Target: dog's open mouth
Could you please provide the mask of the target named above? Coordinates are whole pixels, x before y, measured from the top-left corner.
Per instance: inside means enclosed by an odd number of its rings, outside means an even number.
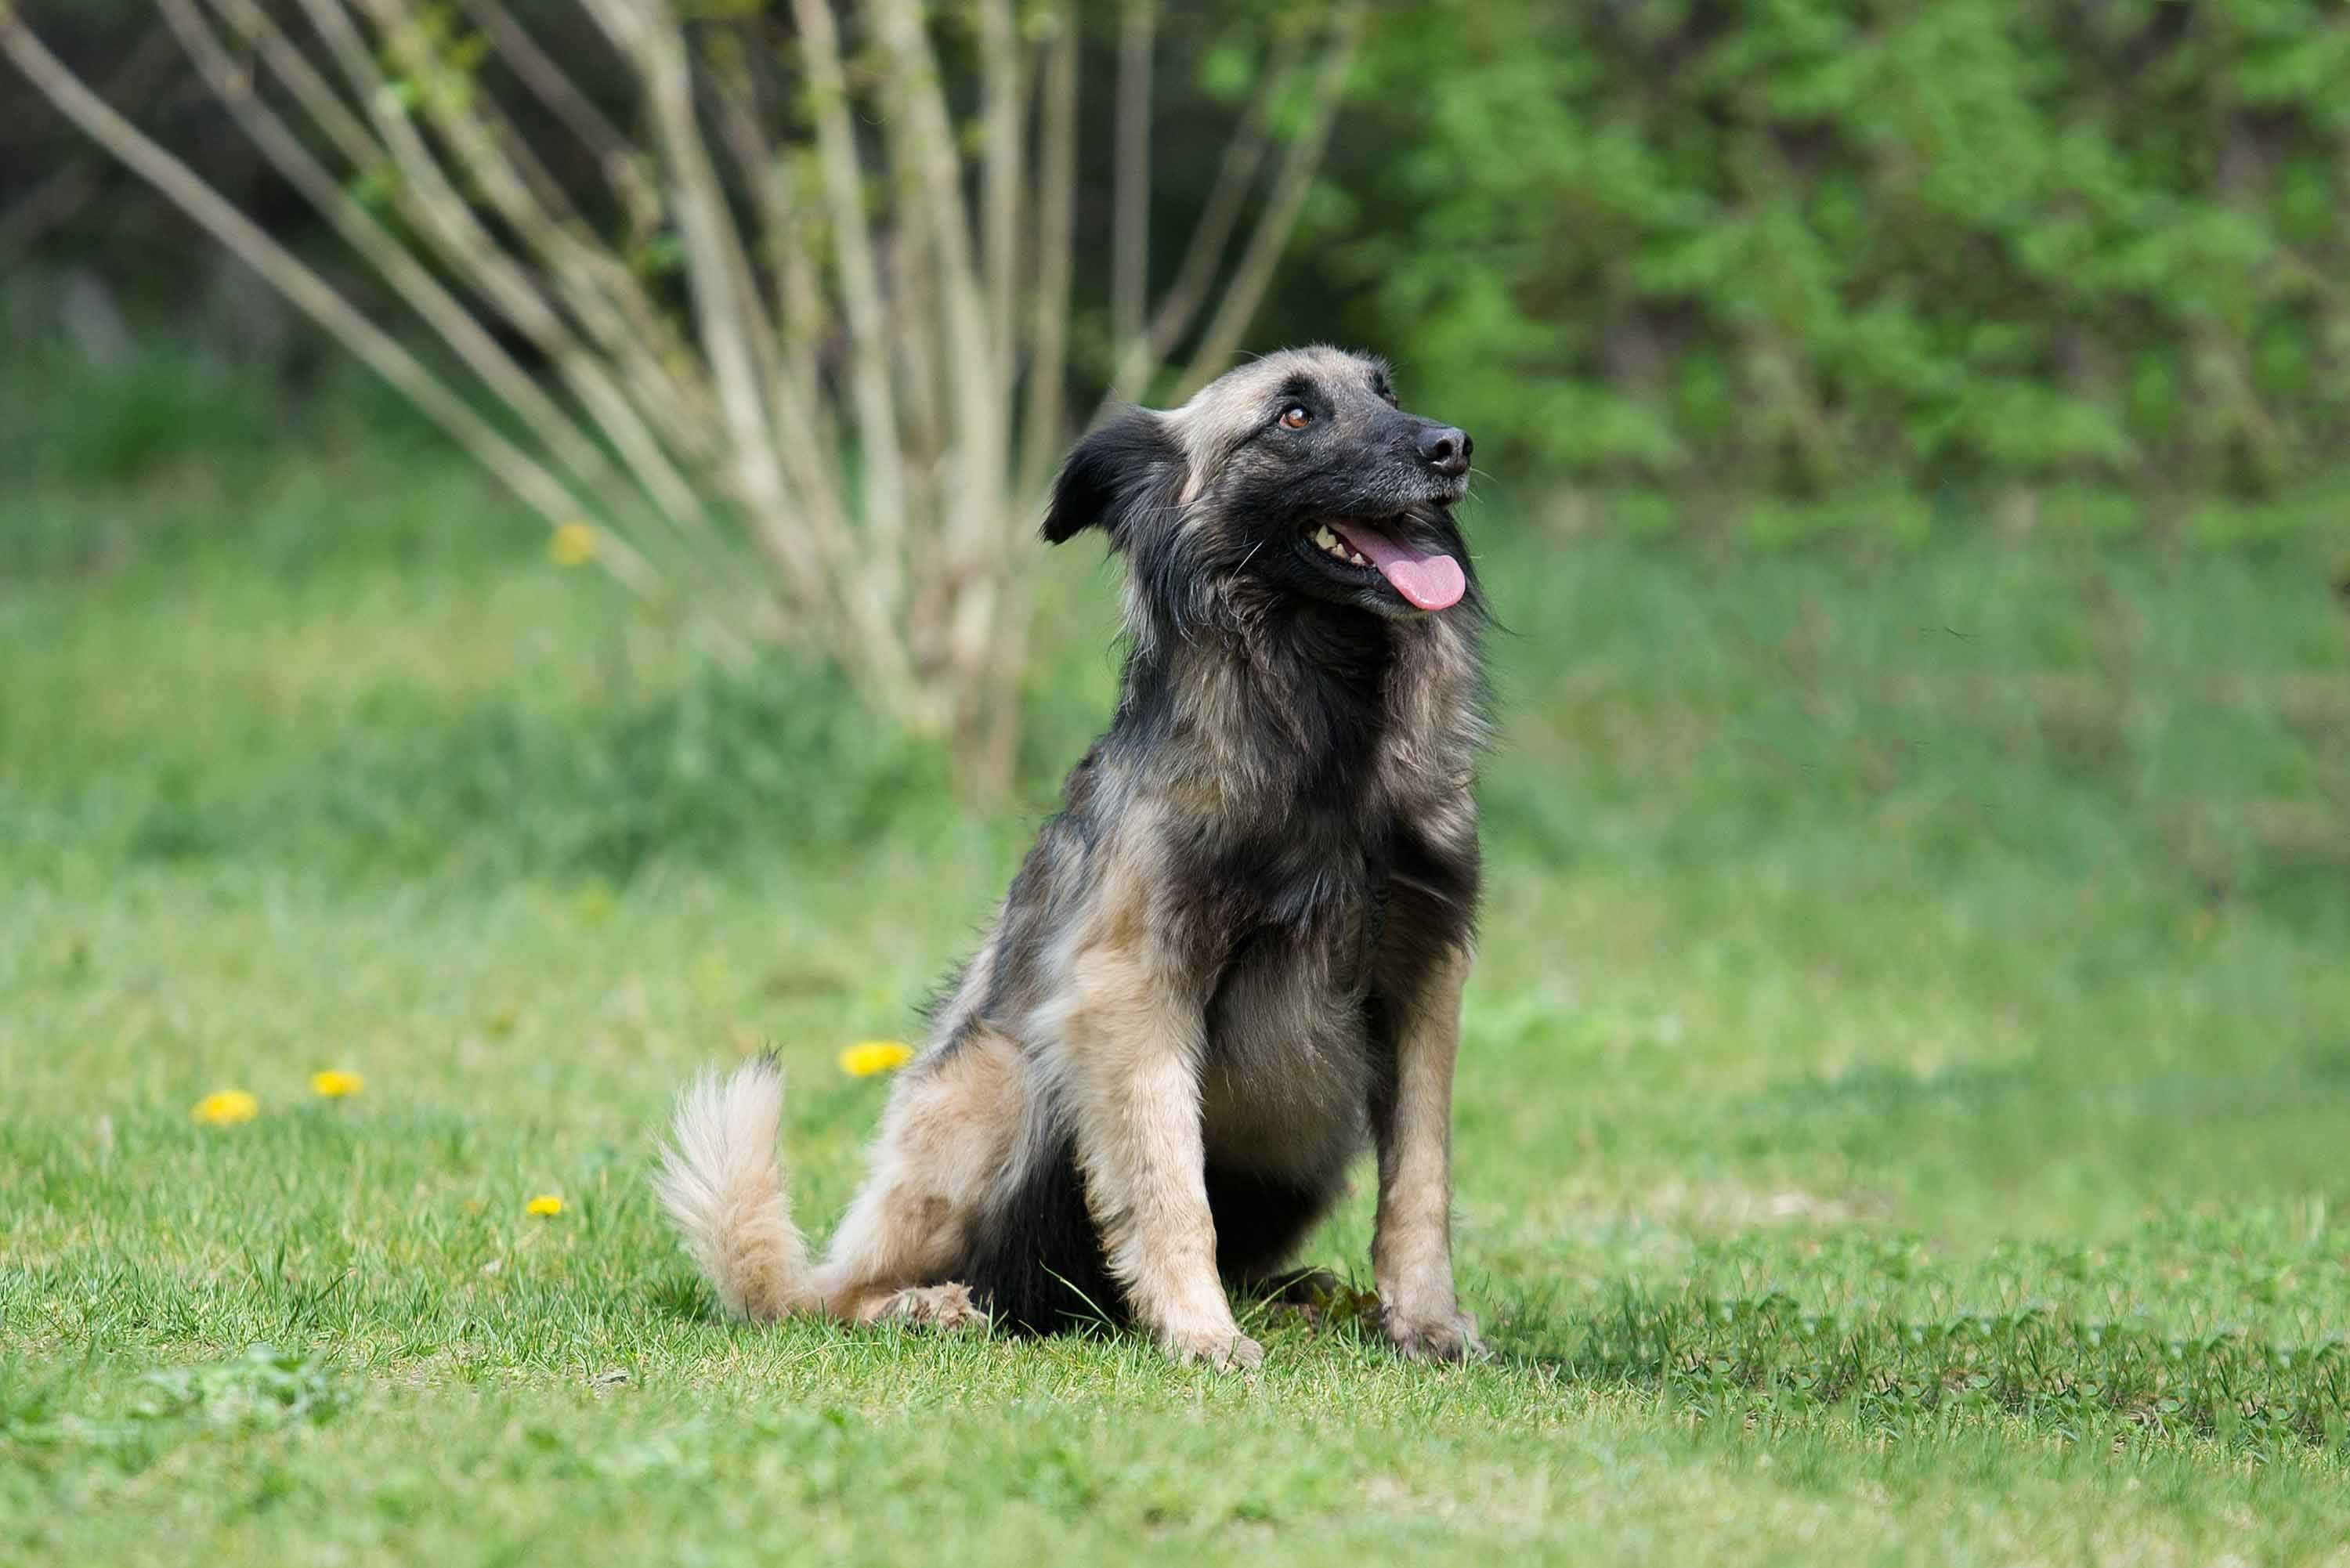
[[[1321,519],[1308,537],[1313,545],[1336,562],[1376,572],[1405,600],[1423,611],[1441,610],[1457,603],[1465,592],[1465,576],[1458,561],[1450,554],[1425,550],[1405,544],[1385,529],[1385,525],[1351,518]]]

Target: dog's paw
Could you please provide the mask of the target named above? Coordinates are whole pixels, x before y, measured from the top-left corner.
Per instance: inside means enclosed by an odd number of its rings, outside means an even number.
[[[1218,1370],[1248,1369],[1260,1366],[1263,1355],[1263,1346],[1232,1325],[1215,1328],[1162,1330],[1156,1337],[1163,1351],[1180,1365],[1203,1363]]]
[[[957,1282],[939,1285],[901,1290],[888,1299],[879,1311],[877,1321],[894,1321],[929,1327],[941,1332],[985,1327],[990,1320],[986,1312],[976,1304],[967,1286]]]
[[[1408,1314],[1390,1310],[1383,1314],[1382,1329],[1392,1349],[1405,1359],[1457,1362],[1486,1359],[1491,1354],[1479,1336],[1474,1315],[1454,1309],[1438,1312]]]

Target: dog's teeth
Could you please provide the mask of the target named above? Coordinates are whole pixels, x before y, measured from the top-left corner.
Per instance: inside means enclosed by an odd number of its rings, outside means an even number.
[[[1314,544],[1336,559],[1359,566],[1367,566],[1370,564],[1364,556],[1352,548],[1347,541],[1336,535],[1330,526],[1324,524],[1317,526],[1310,536]]]

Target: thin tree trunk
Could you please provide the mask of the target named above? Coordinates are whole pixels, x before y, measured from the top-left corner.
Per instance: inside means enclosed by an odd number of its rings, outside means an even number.
[[[1152,64],[1156,27],[1155,0],[1124,0],[1119,39],[1113,189],[1112,333],[1115,342],[1129,345],[1142,335],[1148,285]]]
[[[1045,47],[1042,75],[1036,182],[1038,259],[1021,455],[1015,469],[1015,499],[1031,505],[1042,490],[1047,470],[1065,437],[1067,319],[1071,283],[1076,173],[1078,39],[1073,19]]]

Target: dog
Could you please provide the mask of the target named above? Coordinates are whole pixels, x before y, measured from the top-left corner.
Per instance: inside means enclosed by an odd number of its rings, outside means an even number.
[[[1376,1146],[1378,1195],[1372,1265],[1384,1337],[1404,1356],[1460,1360],[1484,1351],[1456,1296],[1451,1250],[1451,1102],[1462,985],[1470,966],[1482,871],[1474,774],[1490,732],[1482,646],[1486,607],[1452,510],[1467,491],[1471,441],[1461,430],[1401,410],[1382,361],[1318,346],[1279,352],[1223,375],[1173,410],[1128,410],[1080,441],[1055,478],[1041,532],[1054,545],[1097,526],[1124,562],[1127,653],[1114,719],[1072,772],[982,941],[931,1008],[926,1049],[896,1079],[860,1189],[818,1263],[792,1221],[777,1154],[783,1079],[771,1056],[685,1089],[655,1184],[724,1311],[753,1321],[795,1314],[1047,1333],[1106,1322],[1139,1327],[1179,1361],[1254,1366],[1263,1353],[1237,1324],[1229,1292],[1276,1289],[1292,1251],[1336,1199],[1357,1154]]]

